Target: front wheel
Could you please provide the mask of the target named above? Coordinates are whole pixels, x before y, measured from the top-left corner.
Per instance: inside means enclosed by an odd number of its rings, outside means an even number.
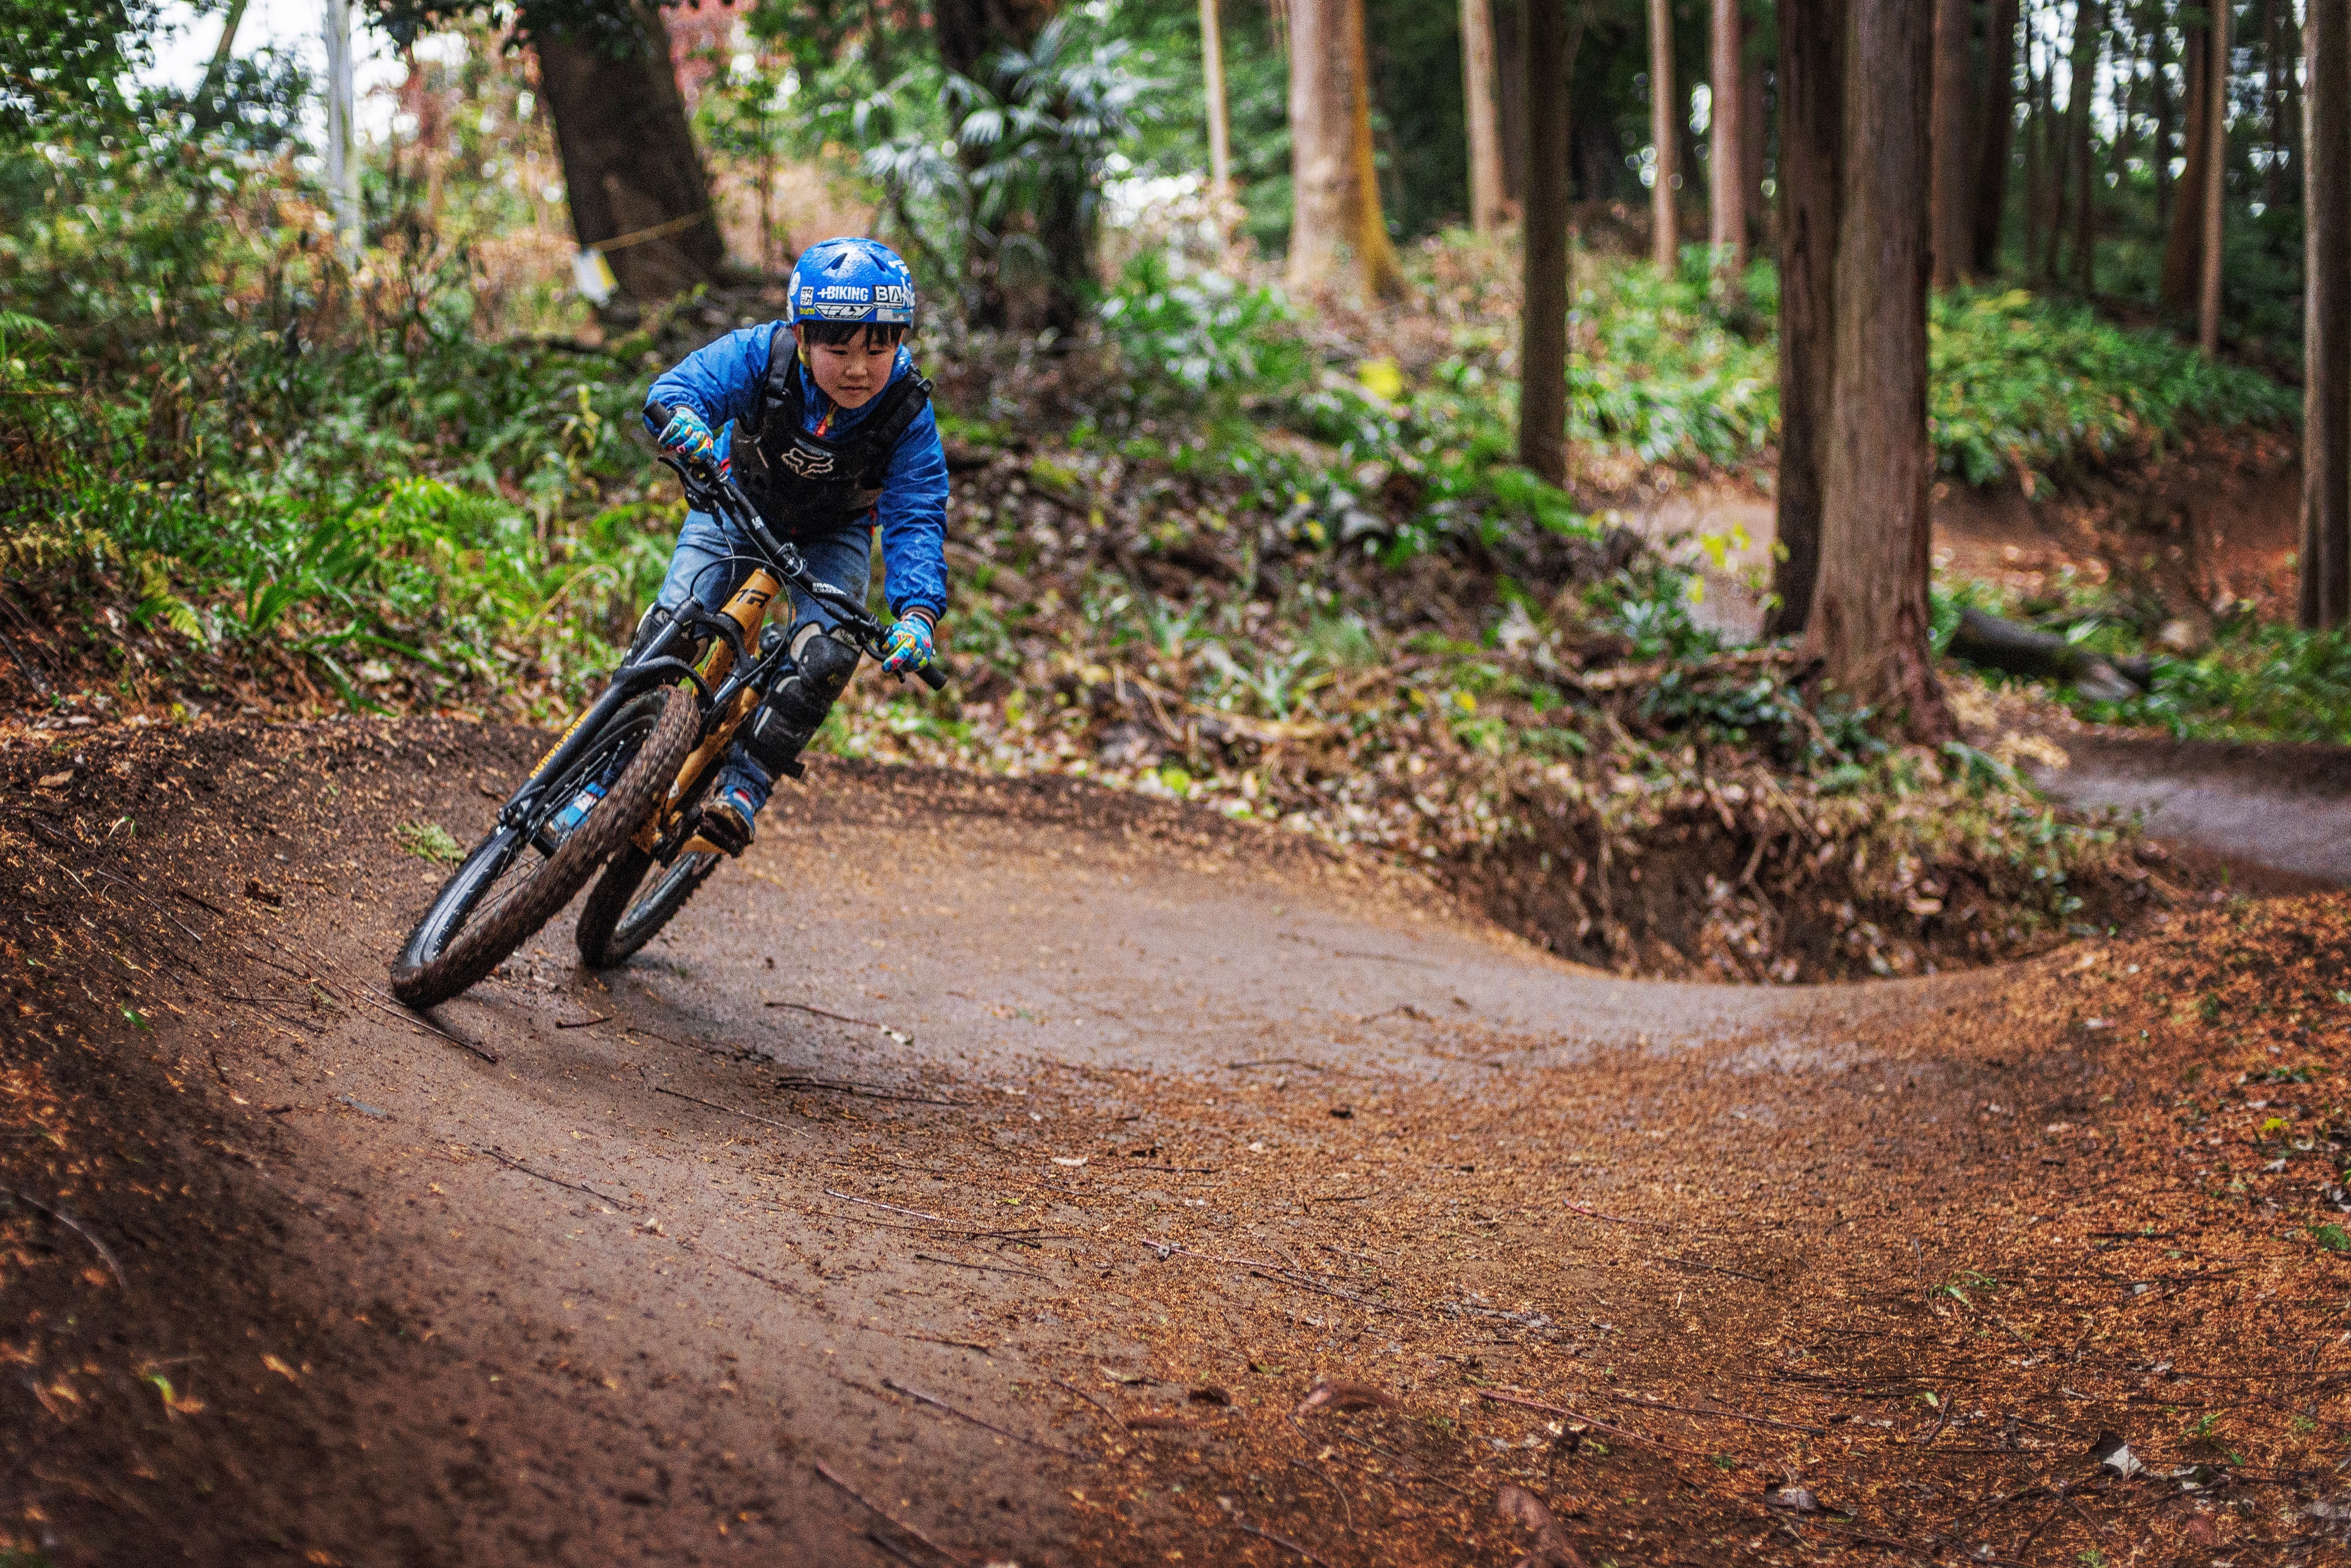
[[[466,857],[412,931],[392,969],[392,990],[401,1001],[421,1009],[448,1000],[477,983],[564,906],[660,803],[691,747],[699,726],[698,709],[684,689],[669,687],[638,696],[613,714],[569,767],[540,792],[541,809],[528,821],[494,827]],[[601,781],[611,782],[549,855],[532,844],[549,820]]]
[[[653,855],[632,843],[614,855],[582,907],[575,933],[580,958],[589,968],[601,970],[619,966],[642,949],[684,905],[724,859],[720,853],[698,851],[683,852],[667,869],[657,868]],[[638,895],[649,869],[659,869],[661,873]]]

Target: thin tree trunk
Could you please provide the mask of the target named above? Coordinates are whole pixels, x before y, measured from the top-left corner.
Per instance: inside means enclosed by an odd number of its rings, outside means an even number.
[[[209,109],[212,99],[218,91],[233,56],[234,44],[247,5],[247,0],[230,0],[214,51],[193,101]]]
[[[1334,281],[1343,246],[1351,250],[1364,288],[1376,297],[1401,292],[1403,277],[1381,211],[1371,134],[1367,62],[1361,0],[1292,0],[1289,7],[1294,217],[1287,270],[1291,287],[1302,289]]]
[[[1491,0],[1460,0],[1461,27],[1472,226],[1479,235],[1495,233],[1503,221],[1506,196],[1498,109],[1494,34]]]
[[[1776,487],[1775,602],[1767,612],[1766,634],[1776,637],[1796,634],[1806,627],[1820,568],[1823,489],[1834,345],[1834,267],[1840,207],[1844,126],[1844,49],[1848,0],[1781,0],[1776,70],[1780,111],[1779,199],[1781,448]]]
[[[2213,0],[2210,46],[2208,51],[2207,117],[2204,172],[2199,337],[2200,350],[2208,359],[2217,356],[2220,321],[2223,221],[2227,140],[2231,0]]]
[[[1933,287],[1945,289],[1966,280],[1973,256],[1973,225],[1969,204],[1971,161],[1969,131],[1974,105],[1970,89],[1969,0],[1934,0],[1930,204]]]
[[[1709,192],[1710,197],[1710,240],[1716,274],[1728,288],[1736,290],[1747,262],[1747,233],[1740,139],[1743,127],[1740,99],[1743,78],[1740,0],[1712,0],[1711,34]]]
[[[2169,66],[2171,62],[2169,16],[2163,0],[2147,0],[2153,21],[2151,38],[2154,147],[2151,161],[2155,173],[2158,225],[2168,225],[2172,195],[2171,162],[2175,131],[2175,102],[2169,83]]]
[[[1770,214],[1763,186],[1766,166],[1767,130],[1766,78],[1763,61],[1754,48],[1757,28],[1755,18],[1741,7],[1741,56],[1743,66],[1740,97],[1741,112],[1741,205],[1746,217],[1746,232],[1750,247],[1766,241],[1764,231]]]
[[[2303,456],[2304,487],[2299,563],[2299,620],[2305,628],[2337,626],[2351,621],[2351,0],[2309,0],[2302,39],[2306,74],[2303,88],[2303,169],[2305,211],[2305,412]]]
[[[2033,276],[2046,226],[2045,196],[2047,135],[2047,95],[2044,68],[2038,54],[2029,54],[2024,133],[2026,167],[2023,201],[2024,235],[2022,273],[2027,277]]]
[[[2287,38],[2292,21],[2290,6],[2279,5],[2279,0],[2263,0],[2262,24],[2263,53],[2263,99],[2267,117],[2271,156],[2266,172],[2265,196],[2267,204],[2273,207],[2285,204],[2291,172],[2286,154],[2288,141],[2284,85],[2291,78],[2293,54]]]
[[[1937,740],[1951,733],[1951,721],[1931,664],[1928,608],[1930,455],[1927,432],[1928,253],[1925,193],[1928,179],[1932,15],[1909,0],[1853,0],[1847,43],[1843,200],[1836,259],[1833,374],[1822,531],[1822,566],[1804,643],[1831,689],[1885,716],[1917,740]]]
[[[1529,139],[1523,246],[1523,304],[1519,452],[1520,463],[1551,484],[1563,486],[1566,479],[1568,254],[1569,231],[1568,175],[1567,0],[1522,0],[1522,35],[1525,44],[1524,92]]]
[[[642,302],[669,298],[716,278],[726,256],[709,186],[676,82],[665,26],[655,5],[643,3],[630,13],[637,23],[634,43],[621,53],[601,37],[566,36],[555,27],[532,31],[541,90],[553,121],[576,238],[583,248],[643,235],[647,237],[606,252],[617,282],[630,298]]]
[[[2044,68],[2043,132],[2044,143],[2043,166],[2048,181],[2045,244],[2039,268],[2044,284],[2054,287],[2058,279],[2061,247],[2066,223],[2071,147],[2070,114],[2060,114],[2055,100],[2055,62],[2053,57]],[[2069,108],[2073,95],[2069,88]]]
[[[2070,156],[2075,181],[2074,265],[2076,287],[2086,297],[2095,293],[2095,201],[2096,172],[2089,110],[2095,93],[2102,41],[2105,33],[2103,0],[2078,0],[2073,69],[2073,85],[2069,94],[2069,127],[2073,144]]]
[[[1972,204],[1973,254],[1975,274],[1989,277],[1998,272],[2011,160],[2014,152],[2015,51],[2019,0],[1991,0],[1985,41],[1986,93],[1979,144],[1982,152]]]
[[[1231,167],[1228,117],[1221,39],[1220,0],[1199,0],[1205,97],[1209,144],[1211,192],[1213,199],[1220,205],[1231,193]]]
[[[1676,92],[1671,0],[1648,0],[1649,75],[1656,180],[1652,193],[1653,259],[1660,270],[1670,275],[1677,266],[1679,243],[1676,185],[1679,131],[1675,122],[1679,100]]]
[[[1515,0],[1497,0],[1490,9],[1496,53],[1497,109],[1507,215],[1516,218],[1525,190],[1527,141],[1523,84],[1525,63],[1522,6]]]
[[[2184,314],[2197,306],[2200,290],[2200,246],[2206,151],[2209,142],[2208,112],[2210,77],[2209,31],[2202,27],[2187,28],[2183,76],[2188,89],[2182,151],[2182,171],[2175,185],[2159,285],[2161,302],[2172,312]]]

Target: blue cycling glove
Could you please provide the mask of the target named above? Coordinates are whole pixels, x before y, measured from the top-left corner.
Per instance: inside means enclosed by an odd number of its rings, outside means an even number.
[[[658,446],[692,463],[705,464],[715,462],[716,446],[715,435],[702,415],[687,406],[680,405],[674,408],[670,419],[656,437]]]
[[[898,619],[889,631],[884,651],[883,670],[890,674],[902,674],[928,667],[936,661],[932,627],[928,621],[917,614],[908,614]]]

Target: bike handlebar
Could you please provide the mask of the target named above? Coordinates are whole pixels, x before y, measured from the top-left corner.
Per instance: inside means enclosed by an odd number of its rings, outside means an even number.
[[[664,452],[660,459],[679,475],[689,503],[699,509],[722,512],[744,528],[788,583],[834,610],[857,633],[867,653],[880,660],[888,630],[859,601],[841,589],[814,577],[793,545],[775,538],[756,507],[736,482],[711,464]],[[933,691],[944,690],[951,674],[941,661],[935,660],[915,669],[916,676]]]

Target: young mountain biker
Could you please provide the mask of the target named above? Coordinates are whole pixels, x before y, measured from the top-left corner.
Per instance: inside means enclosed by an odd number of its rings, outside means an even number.
[[[729,470],[778,538],[793,542],[815,577],[860,596],[869,580],[872,529],[879,524],[891,627],[883,669],[896,674],[934,663],[934,630],[945,606],[944,540],[949,477],[929,392],[904,344],[916,302],[911,273],[897,253],[872,239],[841,236],[810,246],[795,264],[785,320],[734,331],[690,355],[652,384],[644,419],[664,450]],[[825,606],[794,591],[789,666],[739,731],[697,828],[703,839],[735,856],[754,841],[754,821],[779,775],[800,776],[799,756],[848,683],[861,657],[856,644],[831,633],[837,619]],[[695,511],[684,520],[664,582],[635,638],[643,649],[687,601],[719,609],[760,559],[756,544],[711,515]]]

